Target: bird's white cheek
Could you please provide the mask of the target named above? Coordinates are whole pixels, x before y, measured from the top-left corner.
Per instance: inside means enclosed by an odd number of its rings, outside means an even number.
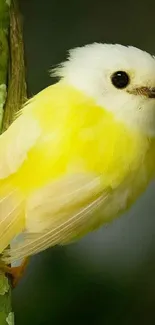
[[[120,121],[127,125],[130,128],[145,134],[148,136],[155,136],[155,99],[147,99],[139,96],[131,95],[127,93],[122,91],[122,93],[118,91],[118,93],[113,92],[112,94],[105,93],[104,96],[98,97],[97,103],[105,109],[113,113],[116,120]]]

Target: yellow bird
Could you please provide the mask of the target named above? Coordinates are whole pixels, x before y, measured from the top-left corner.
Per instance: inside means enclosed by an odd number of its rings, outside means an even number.
[[[53,71],[54,75],[60,77],[59,82],[45,89],[28,101],[6,132],[0,136],[0,251],[3,260],[7,263],[35,254],[51,246],[62,245],[72,242],[115,218],[131,206],[154,177],[155,171],[155,58],[148,53],[134,47],[127,47],[116,44],[106,44],[94,43],[70,51],[68,59]],[[10,249],[6,249],[12,240],[22,233],[22,237]]]

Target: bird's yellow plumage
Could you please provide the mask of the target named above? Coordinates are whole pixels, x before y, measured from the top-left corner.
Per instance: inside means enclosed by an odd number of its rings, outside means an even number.
[[[141,128],[141,122],[147,125],[147,115],[152,114],[148,105],[148,112],[146,111],[146,124],[143,120],[145,116],[140,117],[140,122],[134,125],[130,125],[128,116],[133,118],[133,112],[127,114],[127,122],[112,110],[108,109],[105,96],[105,105],[83,89],[66,80],[62,80],[55,85],[47,88],[30,100],[20,112],[19,116],[10,127],[0,138],[0,248],[0,254],[4,250],[13,238],[23,231],[23,241],[17,244],[15,248],[4,253],[6,260],[12,260],[36,253],[50,246],[67,243],[83,235],[87,232],[114,218],[129,207],[146,187],[154,176],[155,170],[155,136]],[[132,98],[127,108],[131,109],[129,105],[135,105],[136,95],[126,94]],[[139,107],[139,112],[135,111],[135,115],[142,114]],[[118,104],[116,100],[116,113]]]
[[[155,153],[155,143],[154,138],[151,142],[146,137],[139,133],[131,131],[121,122],[116,122],[113,115],[102,108],[96,105],[94,101],[72,87],[67,87],[58,83],[58,85],[50,87],[43,91],[30,102],[30,107],[26,106],[22,114],[27,114],[27,110],[31,110],[32,117],[38,121],[42,134],[36,143],[29,152],[27,158],[14,176],[10,177],[10,181],[21,189],[26,195],[35,189],[48,183],[50,179],[52,180],[63,175],[74,173],[87,173],[102,174],[104,186],[108,186],[117,187],[129,173],[137,172],[142,164],[147,165],[149,158],[153,161]],[[154,169],[154,164],[151,165],[153,170],[149,170],[148,181]],[[149,146],[149,153],[145,156]]]

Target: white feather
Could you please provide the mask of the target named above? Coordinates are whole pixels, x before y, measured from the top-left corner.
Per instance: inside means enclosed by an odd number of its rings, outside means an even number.
[[[63,82],[72,85],[94,99],[96,103],[105,109],[113,113],[116,119],[123,122],[129,127],[150,136],[155,136],[155,109],[154,100],[146,98],[142,96],[137,96],[129,94],[126,90],[134,89],[134,87],[155,87],[155,58],[148,53],[132,46],[124,46],[117,44],[108,44],[94,43],[83,47],[79,47],[69,51],[69,57],[67,61],[61,64],[57,68],[52,71],[52,75],[61,77]],[[124,71],[128,73],[130,78],[130,83],[127,89],[116,89],[111,82],[111,75],[117,71]]]
[[[3,198],[3,195],[0,200],[0,252],[1,254],[8,244],[12,239],[14,237],[20,232],[24,229],[24,220],[23,213],[24,209],[23,204],[24,201],[21,195],[19,195],[18,191],[14,190],[8,188],[8,194],[5,194]]]

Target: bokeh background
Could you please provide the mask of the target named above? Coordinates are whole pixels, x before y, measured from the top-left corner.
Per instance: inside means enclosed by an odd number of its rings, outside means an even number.
[[[124,325],[155,325],[155,186],[152,184],[129,213],[107,226],[87,236],[77,243],[66,247],[58,247],[50,249],[32,258],[25,275],[18,286],[13,292],[13,305],[15,313],[15,325],[61,325],[65,323],[69,325],[111,325],[115,324]],[[20,4],[23,18],[27,77],[29,97],[55,81],[49,77],[48,71],[52,66],[65,59],[67,49],[95,41],[118,43],[136,46],[155,54],[155,2],[150,0],[104,0],[27,0],[20,0]]]

